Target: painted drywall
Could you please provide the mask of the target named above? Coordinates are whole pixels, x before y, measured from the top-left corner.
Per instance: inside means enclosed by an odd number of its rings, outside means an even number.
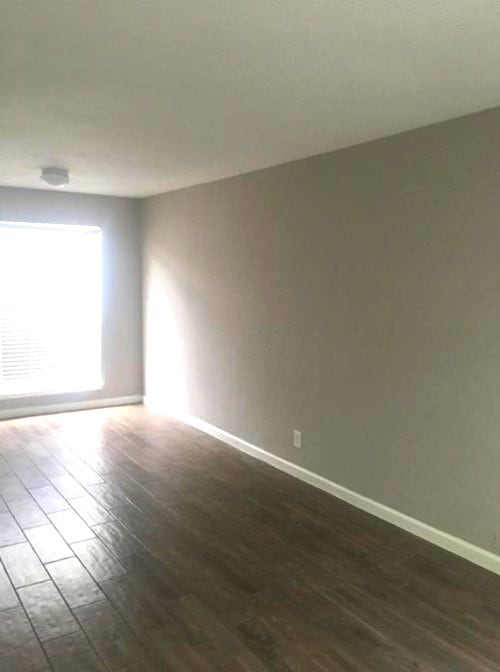
[[[90,392],[0,399],[0,412],[15,408],[35,407],[84,400],[92,400],[132,396],[142,393],[142,359],[141,234],[139,216],[139,203],[132,199],[17,188],[0,187],[0,220],[9,221],[43,222],[65,224],[95,225],[102,227],[104,284],[103,289],[103,328],[102,339],[104,387]]]
[[[402,512],[494,552],[500,549],[500,108],[344,150],[148,199],[144,203],[146,394],[156,404],[190,414]],[[302,451],[292,448],[292,429],[302,430]]]
[[[500,3],[496,0],[2,0],[0,27],[0,148],[0,183],[33,188],[40,184],[36,168],[52,157],[61,157],[72,170],[71,188],[76,191],[132,196],[156,194],[277,164],[500,105]]]

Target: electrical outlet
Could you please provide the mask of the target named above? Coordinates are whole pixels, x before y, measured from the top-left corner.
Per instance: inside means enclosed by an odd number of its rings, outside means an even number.
[[[302,438],[301,431],[297,430],[293,430],[293,446],[296,448],[301,449],[302,447]]]

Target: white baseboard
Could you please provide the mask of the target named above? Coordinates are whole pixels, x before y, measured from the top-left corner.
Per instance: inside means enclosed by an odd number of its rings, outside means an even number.
[[[62,402],[57,404],[52,404],[5,409],[0,410],[0,420],[4,420],[30,416],[43,415],[56,413],[92,409],[123,405],[142,403],[143,399],[142,395],[133,395],[131,396],[66,402]]]
[[[194,416],[168,413],[172,417],[204,432],[266,463],[341,499],[350,504],[455,554],[473,563],[500,575],[500,556],[429,525],[358,493],[304,468],[271,453]],[[154,410],[161,410],[145,396],[144,403]]]

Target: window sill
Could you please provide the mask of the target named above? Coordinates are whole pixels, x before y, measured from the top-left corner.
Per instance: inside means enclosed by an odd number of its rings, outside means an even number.
[[[88,385],[81,387],[80,386],[63,389],[53,389],[38,391],[33,391],[18,393],[4,394],[0,394],[0,401],[23,398],[31,398],[62,395],[98,391],[104,388],[105,382],[100,380],[98,383]]]

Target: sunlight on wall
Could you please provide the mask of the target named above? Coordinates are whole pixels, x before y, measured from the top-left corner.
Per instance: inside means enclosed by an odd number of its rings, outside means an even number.
[[[149,406],[171,413],[180,414],[187,412],[187,393],[185,375],[185,355],[180,330],[180,320],[181,312],[180,305],[175,299],[175,294],[169,287],[169,281],[166,270],[157,262],[153,260],[150,265],[147,280],[145,312],[145,343],[146,401]]]

